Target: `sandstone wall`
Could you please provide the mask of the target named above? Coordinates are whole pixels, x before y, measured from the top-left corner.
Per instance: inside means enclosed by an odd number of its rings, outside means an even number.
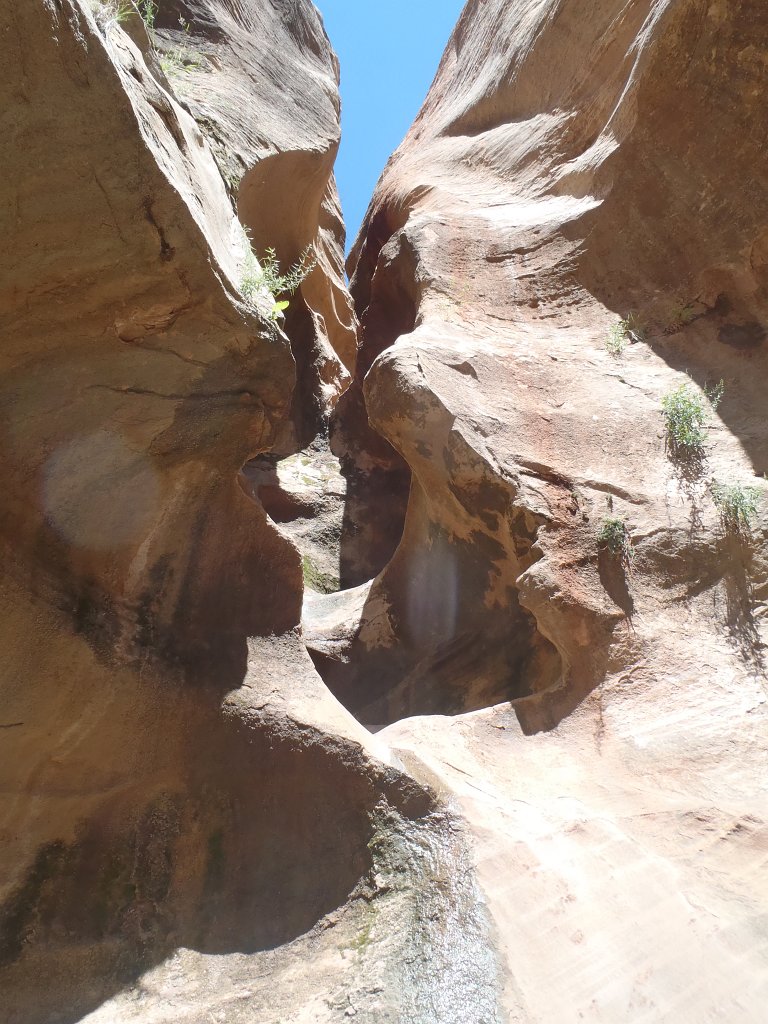
[[[757,0],[468,0],[421,113],[382,177],[349,262],[351,299],[342,280],[343,229],[331,170],[339,138],[338,64],[309,0],[161,0],[153,28],[99,0],[0,1],[3,254],[0,258],[2,493],[0,500],[0,997],[8,1024],[333,1023],[353,1017],[368,1024],[589,1021],[762,1022],[765,987],[767,509],[764,405],[768,190],[763,157],[768,17]],[[304,600],[301,557],[257,501],[257,481],[314,437],[332,414],[332,440],[348,482],[339,594]],[[249,253],[242,222],[259,257],[273,246],[284,268],[312,244],[318,262],[279,321],[270,294],[243,294]],[[706,443],[697,458],[683,458],[665,440],[662,399],[684,383],[694,396],[723,379],[723,402],[706,410]],[[754,488],[759,511],[749,529],[730,529],[714,499],[713,482]],[[632,558],[599,542],[607,520],[623,521]],[[620,321],[624,352],[606,351]]]
[[[758,918],[766,909],[760,873],[768,816],[761,780],[766,750],[767,444],[764,419],[767,185],[764,161],[766,14],[763,5],[679,0],[469,1],[457,25],[421,113],[382,176],[348,265],[362,333],[357,379],[338,408],[334,430],[353,495],[346,546],[354,582],[376,573],[374,580],[307,621],[315,658],[329,685],[365,723],[386,728],[378,737],[456,796],[476,836],[475,858],[507,967],[506,1013],[511,1021],[668,1021],[761,1020],[766,976]],[[706,440],[697,458],[682,458],[666,440],[663,399],[684,384],[705,408]],[[749,531],[728,529],[712,496],[717,483],[754,488],[758,509]],[[624,522],[634,558],[613,555],[598,539],[608,519]],[[722,379],[725,395],[715,411],[702,394]],[[620,357],[606,350],[614,328],[626,344]],[[372,506],[391,532],[383,539],[370,521]]]
[[[3,1021],[13,1024],[82,1020],[92,1012],[129,1021],[140,1002],[150,1019],[207,1021],[233,998],[250,1020],[293,1018],[316,999],[327,1005],[347,966],[333,950],[355,940],[374,894],[372,839],[400,827],[407,838],[434,806],[429,793],[386,764],[388,756],[325,690],[300,640],[302,585],[300,555],[268,519],[239,470],[257,454],[293,451],[327,416],[354,362],[354,319],[340,272],[343,235],[331,168],[339,136],[336,60],[311,3],[161,3],[154,30],[113,4],[37,1],[0,5],[3,211],[0,281],[3,482],[1,536],[0,983]],[[242,294],[247,247],[231,196],[259,254],[273,245],[284,268],[314,244],[318,261],[282,323],[271,318],[272,296]],[[161,993],[158,1011],[147,1006],[151,972],[170,962],[170,977],[183,977],[180,1006]],[[277,980],[316,957],[319,967],[299,983]],[[386,888],[394,908],[409,897],[394,884]]]
[[[725,586],[735,567],[706,483],[714,478],[760,488],[768,457],[758,412],[764,359],[766,271],[760,256],[768,192],[757,157],[764,70],[758,43],[766,21],[757,6],[737,10],[696,3],[591,3],[588,18],[578,4],[489,4],[467,5],[422,111],[384,173],[351,258],[352,286],[363,330],[358,381],[342,400],[335,427],[354,487],[346,547],[351,554],[373,527],[365,495],[375,495],[387,524],[398,522],[410,486],[404,538],[391,562],[388,553],[362,566],[360,576],[384,569],[370,595],[387,603],[396,649],[360,671],[362,691],[402,686],[404,666],[439,667],[459,641],[475,669],[507,642],[504,664],[488,668],[498,699],[533,693],[531,726],[553,724],[602,679],[609,663],[634,664],[642,632],[625,624],[672,585],[685,594],[705,572],[707,589]],[[665,452],[662,398],[688,378],[701,387],[724,379],[724,399],[710,421],[707,457],[693,481]],[[637,554],[630,579],[598,557],[597,533],[607,516],[627,520]],[[611,327],[631,314],[644,337],[617,360],[605,350]],[[760,524],[749,551],[753,615],[764,597],[765,575]],[[724,610],[713,631],[751,634],[756,653],[762,648],[757,620],[735,624]],[[379,616],[360,649],[380,658]],[[346,696],[358,685],[355,672],[338,686]],[[562,666],[554,672],[551,643]]]

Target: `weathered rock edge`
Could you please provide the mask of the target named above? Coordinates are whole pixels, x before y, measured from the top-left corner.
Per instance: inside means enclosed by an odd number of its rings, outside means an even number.
[[[382,974],[374,946],[353,960],[339,951],[365,930],[365,909],[388,901],[400,918],[426,878],[444,886],[446,906],[454,904],[437,862],[459,855],[461,845],[428,787],[415,783],[330,695],[311,666],[298,630],[303,587],[299,554],[268,519],[239,469],[258,452],[289,452],[326,416],[354,363],[354,321],[341,280],[342,237],[330,168],[338,138],[337,64],[311,3],[161,4],[153,44],[140,21],[75,0],[0,6],[0,34],[7,61],[0,86],[3,127],[2,376],[3,490],[1,516],[0,646],[3,651],[0,855],[0,990],[7,1024],[140,1019],[207,1022],[214,1011],[229,1020],[342,1019],[356,972],[374,1020],[399,1020],[399,1006],[463,966],[429,921],[397,938]],[[284,266],[310,241],[319,257],[283,330],[240,296],[245,248],[221,154],[234,158],[242,174],[237,203],[258,249],[274,245]],[[476,919],[476,941],[487,958],[486,923],[469,879],[461,905]],[[158,56],[182,45],[199,54],[192,69],[163,71]],[[377,884],[375,837],[394,844],[386,860],[399,885]],[[408,982],[412,935],[425,973]],[[420,865],[408,850],[419,835],[430,836]],[[179,39],[167,19],[180,12],[189,23]],[[490,1004],[496,999],[493,957],[486,968]],[[253,104],[258,138],[241,117]],[[286,105],[308,111],[303,121],[287,117]],[[226,91],[242,108],[226,118]],[[284,77],[272,86],[264,67]]]
[[[768,28],[759,4],[728,11],[722,4],[643,2],[628,5],[600,0],[584,24],[577,4],[467,4],[423,109],[381,178],[348,265],[362,334],[357,376],[335,413],[334,440],[351,488],[344,545],[351,584],[377,573],[352,651],[341,664],[318,662],[334,690],[365,722],[387,722],[409,713],[469,710],[512,698],[528,730],[553,727],[613,671],[627,670],[655,644],[651,608],[667,604],[664,594],[739,587],[734,578],[750,577],[710,629],[728,631],[751,669],[761,669],[765,639],[765,517],[762,512],[745,553],[734,552],[706,486],[711,477],[765,490],[766,438],[756,419],[766,355],[767,265],[762,255],[768,212],[768,179],[756,164],[759,146],[749,125],[763,117],[764,69],[755,47]],[[708,425],[707,456],[694,477],[665,450],[661,397],[690,378],[700,386],[724,378],[726,396]],[[609,517],[627,520],[636,553],[631,572],[598,548],[600,525]],[[609,330],[631,312],[644,331],[619,362],[605,350]],[[371,538],[372,522],[384,521],[389,533]],[[726,184],[719,151],[732,156]]]
[[[473,838],[473,855],[506,970],[504,1013],[513,1022],[638,1020],[713,1024],[723,1017],[762,1024],[766,996],[764,851],[768,830],[766,791],[768,572],[764,387],[766,376],[768,176],[762,159],[768,19],[763,4],[689,0],[508,3],[503,0],[469,0],[420,116],[383,174],[349,264],[362,335],[356,382],[339,405],[333,434],[351,487],[346,570],[356,589],[312,602],[307,631],[317,664],[336,693],[367,723],[389,726],[378,733],[418,774],[419,766],[457,799]],[[665,445],[662,398],[683,385],[707,410],[702,458],[684,461]],[[708,486],[714,480],[757,489],[761,507],[748,532],[726,529]],[[635,558],[615,556],[597,538],[607,519],[623,521]],[[606,351],[610,332],[634,313],[621,358]],[[726,395],[715,412],[702,393],[723,378]],[[387,532],[371,529],[370,509],[387,524]]]

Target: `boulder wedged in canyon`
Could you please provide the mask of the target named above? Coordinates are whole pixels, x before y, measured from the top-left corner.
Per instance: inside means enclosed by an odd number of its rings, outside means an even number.
[[[377,573],[371,585],[313,601],[307,612],[307,642],[329,687],[363,723],[382,730],[377,737],[456,796],[476,838],[476,860],[508,968],[506,1010],[511,1020],[670,1021],[761,1020],[767,989],[763,926],[768,896],[760,875],[768,832],[768,802],[761,779],[768,748],[765,651],[768,632],[767,488],[768,440],[762,409],[766,371],[768,179],[762,159],[768,15],[763,5],[682,0],[515,3],[469,0],[421,112],[384,171],[348,265],[362,335],[357,377],[338,407],[333,432],[353,494],[345,537],[353,583]],[[705,442],[688,460],[665,439],[664,398],[684,386],[703,412]],[[735,529],[715,499],[725,484],[752,496],[758,508],[749,529]],[[395,555],[370,554],[371,508],[388,529],[405,520]],[[721,403],[705,398],[723,382]],[[615,551],[601,539],[619,530]]]
[[[372,1020],[418,1019],[411,1008],[433,997],[456,1007],[467,984],[481,986],[477,1006],[494,1006],[496,967],[460,827],[331,696],[312,666],[299,631],[303,586],[300,554],[267,517],[241,467],[259,454],[284,455],[325,418],[355,357],[348,340],[355,324],[340,276],[342,237],[331,170],[339,130],[335,59],[311,3],[160,3],[154,35],[125,4],[38,0],[0,6],[4,255],[1,270],[3,489],[1,512],[0,642],[1,646],[0,989],[5,1024],[71,1024],[76,1021],[340,1020],[354,1002]],[[311,242],[318,261],[284,323],[272,317],[274,296],[243,284],[256,267],[210,141],[216,134],[242,171],[240,213],[259,252],[274,245],[284,266]],[[276,87],[263,67],[267,46],[283,78]],[[217,104],[228,90],[239,108],[227,121]],[[184,18],[180,38],[168,29],[166,14]],[[263,62],[242,55],[252,36]],[[217,99],[204,119],[203,94]],[[267,182],[270,159],[282,166]],[[268,45],[256,29],[271,25]],[[482,969],[464,984],[471,964]]]

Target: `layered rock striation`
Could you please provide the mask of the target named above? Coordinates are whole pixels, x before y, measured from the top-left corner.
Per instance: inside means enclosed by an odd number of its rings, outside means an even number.
[[[539,694],[524,705],[544,725],[553,724],[600,681],[611,658],[636,661],[640,632],[626,632],[640,591],[679,585],[706,568],[711,588],[731,573],[731,550],[719,535],[718,510],[704,486],[713,478],[754,482],[766,469],[766,446],[755,421],[764,338],[765,270],[760,255],[768,191],[759,173],[749,174],[755,137],[744,129],[758,114],[763,67],[754,44],[763,17],[693,4],[597,4],[589,20],[573,5],[491,5],[467,5],[416,124],[385,170],[350,262],[362,333],[360,371],[337,413],[336,432],[353,480],[371,478],[369,493],[388,493],[394,523],[409,492],[405,532],[395,555],[360,567],[380,571],[371,595],[388,595],[398,652],[421,666],[462,634],[481,660],[504,633],[521,636],[536,669],[525,669],[526,658],[511,653],[498,677],[520,679],[506,695]],[[665,446],[662,399],[689,378],[700,388],[724,380],[724,397],[708,422],[707,456],[695,468],[678,465]],[[631,583],[598,557],[596,534],[605,518],[622,518],[632,530],[637,557]],[[720,147],[742,159],[744,189],[723,186]],[[627,342],[620,359],[606,351],[612,328]],[[350,553],[369,524],[353,522],[345,542]],[[352,448],[361,408],[368,416],[357,454]],[[485,643],[495,612],[501,616],[496,642]],[[676,550],[691,566],[672,568]],[[736,62],[738,90],[725,73]]]
[[[469,0],[421,112],[382,176],[348,265],[362,334],[356,381],[338,406],[333,432],[352,494],[345,545],[350,583],[374,582],[310,608],[307,635],[327,684],[362,721],[377,728],[415,714],[378,735],[458,796],[477,837],[476,858],[509,969],[505,1008],[511,1020],[673,1020],[760,1019],[766,974],[759,920],[766,902],[759,876],[768,810],[760,779],[766,752],[766,434],[761,414],[766,361],[768,183],[761,158],[768,20],[761,5],[663,0],[511,3]],[[663,411],[665,399],[681,390],[703,415],[702,444],[677,446]],[[737,529],[722,501],[724,486],[751,496],[757,510]],[[374,506],[390,535],[383,537],[370,517]]]
[[[241,468],[256,456],[294,452],[325,420],[354,364],[354,319],[340,270],[343,236],[331,169],[338,140],[338,65],[310,2],[159,3],[154,23],[126,4],[39,0],[0,7],[4,251],[1,269],[3,490],[0,520],[1,543],[0,988],[6,1024],[110,1020],[331,1020],[343,1017],[351,991],[361,1007],[378,1002],[381,1020],[396,1020],[432,986],[403,976],[410,943],[434,966],[435,983],[455,1000],[461,963],[429,923],[418,925],[416,879],[428,886],[465,854],[429,789],[412,781],[331,696],[310,664],[299,630],[303,586],[300,553],[271,523]],[[274,296],[244,283],[258,268],[242,222],[258,255],[273,247],[284,268],[312,245],[317,260],[282,322],[273,316]],[[463,887],[445,881],[475,925],[463,959],[480,947],[492,1005],[494,967],[471,878]],[[414,917],[381,969],[360,940],[374,929],[373,914],[384,932],[387,919]]]
[[[244,226],[259,258],[272,249],[283,269],[304,261],[312,267],[286,312],[285,327],[297,365],[297,386],[293,394],[289,427],[284,427],[272,452],[285,456],[313,440],[349,379],[356,355],[356,324],[344,278],[344,232],[333,170],[340,137],[337,58],[331,49],[315,6],[305,2],[295,9],[280,3],[171,2],[160,4],[154,20],[154,33],[163,65],[182,101],[187,104],[207,139]]]
[[[766,684],[766,436],[761,387],[766,365],[768,188],[762,157],[768,17],[757,1],[691,0],[468,0],[419,117],[385,170],[350,258],[351,299],[342,274],[343,232],[332,170],[339,136],[338,63],[309,0],[166,0],[138,7],[97,0],[41,0],[0,7],[4,256],[0,257],[2,459],[0,613],[0,993],[8,1024],[160,1022],[497,1024],[502,1021],[762,1021],[765,1002]],[[316,479],[338,481],[319,434],[327,421],[346,481],[338,594],[305,594],[301,555],[279,522],[325,559],[339,510]],[[311,246],[315,262],[281,319],[258,279],[258,257],[292,267]],[[663,407],[673,393],[702,410],[701,444],[676,445]]]

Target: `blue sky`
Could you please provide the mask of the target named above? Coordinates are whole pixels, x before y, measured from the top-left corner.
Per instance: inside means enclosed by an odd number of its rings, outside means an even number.
[[[347,231],[347,248],[353,242],[379,176],[388,158],[402,140],[424,100],[451,32],[464,5],[464,0],[315,0],[341,64],[342,140],[336,171]]]

